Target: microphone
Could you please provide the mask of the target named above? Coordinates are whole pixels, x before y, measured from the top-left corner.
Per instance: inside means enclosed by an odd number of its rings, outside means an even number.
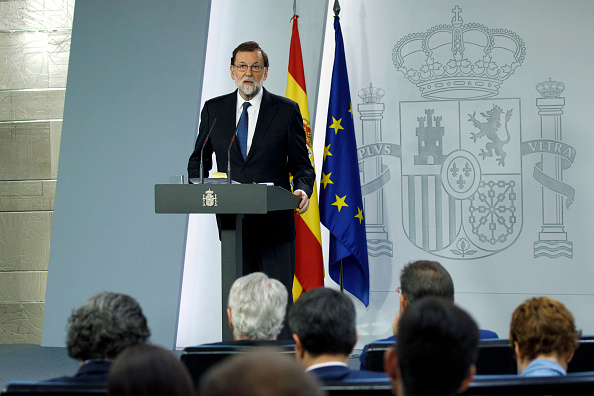
[[[211,127],[201,148],[200,157],[200,171],[199,169],[200,175],[200,184],[203,184],[203,151],[212,131],[217,120],[216,118],[215,118]]]
[[[236,126],[235,131],[233,135],[230,143],[228,147],[228,151],[227,154],[228,158],[227,167],[227,184],[231,184],[231,166],[230,151],[234,141],[237,136],[238,131],[239,121]]]

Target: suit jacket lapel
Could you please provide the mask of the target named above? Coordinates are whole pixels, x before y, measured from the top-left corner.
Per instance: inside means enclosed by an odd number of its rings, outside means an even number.
[[[223,112],[222,114],[223,120],[221,120],[222,124],[222,129],[228,138],[229,145],[234,134],[236,129],[236,118],[237,96],[237,90],[225,98],[225,105],[223,108]],[[236,138],[231,149],[231,155],[239,155],[241,158],[241,149]]]
[[[246,159],[247,162],[257,151],[257,147],[268,130],[270,125],[277,110],[276,105],[272,96],[268,91],[263,88],[263,95],[258,116],[258,119],[252,141],[250,150]]]

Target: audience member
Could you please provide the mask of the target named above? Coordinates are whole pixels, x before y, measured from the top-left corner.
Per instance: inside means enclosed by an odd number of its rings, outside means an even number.
[[[573,315],[562,303],[549,297],[536,297],[526,301],[516,308],[512,315],[509,340],[515,354],[519,372],[523,376],[529,377],[548,376],[561,376],[566,375],[568,364],[572,359],[581,334],[576,328]]]
[[[129,346],[146,343],[150,335],[150,331],[147,325],[147,321],[138,302],[128,295],[110,292],[102,292],[91,297],[79,308],[73,311],[68,321],[69,325],[66,343],[69,356],[81,361],[81,366],[73,377],[66,376],[48,380],[52,382],[105,383],[112,359]]]
[[[380,341],[395,341],[398,331],[398,326],[399,318],[408,307],[416,301],[426,296],[432,296],[445,298],[454,303],[454,285],[451,277],[447,270],[439,263],[435,261],[421,260],[408,263],[402,270],[400,277],[400,288],[399,311],[393,323],[393,335]],[[497,339],[498,335],[494,332],[487,330],[480,330],[480,339]],[[361,369],[366,369],[365,354],[368,345],[365,345],[359,358],[361,365]]]
[[[386,378],[383,373],[364,371],[353,371],[348,366],[349,357],[357,341],[358,335],[356,329],[356,315],[355,308],[349,297],[335,290],[324,288],[317,288],[304,293],[293,305],[288,315],[289,325],[292,331],[295,344],[296,360],[307,370],[314,374],[320,381],[336,381],[353,378]]]
[[[456,306],[450,301],[437,297],[425,297],[411,306],[402,314],[398,324],[398,342],[385,353],[385,370],[392,380],[394,391],[397,396],[444,396],[464,391],[470,383],[476,371],[475,363],[478,353],[479,332],[476,323],[466,312]]]
[[[254,352],[240,355],[228,359],[216,366],[205,375],[200,384],[198,394],[202,396],[226,396],[230,395],[251,396],[323,396],[325,393],[319,389],[319,385],[315,378],[304,371],[291,357],[269,350],[262,350],[258,348]]]
[[[188,370],[173,353],[160,347],[152,345],[138,345],[127,348],[115,359],[108,375],[107,396],[190,396],[195,395],[195,390]]]
[[[232,285],[229,296],[227,312],[230,326],[233,331],[234,340],[276,340],[282,328],[286,310],[288,297],[287,289],[280,281],[270,278],[262,272],[256,272],[238,278]]]

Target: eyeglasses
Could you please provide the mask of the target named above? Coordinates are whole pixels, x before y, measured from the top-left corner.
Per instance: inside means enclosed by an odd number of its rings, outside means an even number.
[[[258,72],[262,71],[265,67],[258,64],[251,65],[251,66],[245,64],[241,64],[239,65],[233,65],[238,71],[243,72],[247,71],[248,67],[249,68],[254,72]]]

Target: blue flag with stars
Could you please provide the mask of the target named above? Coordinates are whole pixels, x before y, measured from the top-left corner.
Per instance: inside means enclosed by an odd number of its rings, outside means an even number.
[[[334,25],[335,33],[335,54],[331,85],[321,182],[319,204],[321,222],[330,231],[329,262],[329,273],[333,280],[340,284],[340,269],[342,264],[343,274],[342,286],[368,306],[369,302],[369,271],[367,245],[356,143],[352,109],[343,41],[339,19],[335,17]]]

